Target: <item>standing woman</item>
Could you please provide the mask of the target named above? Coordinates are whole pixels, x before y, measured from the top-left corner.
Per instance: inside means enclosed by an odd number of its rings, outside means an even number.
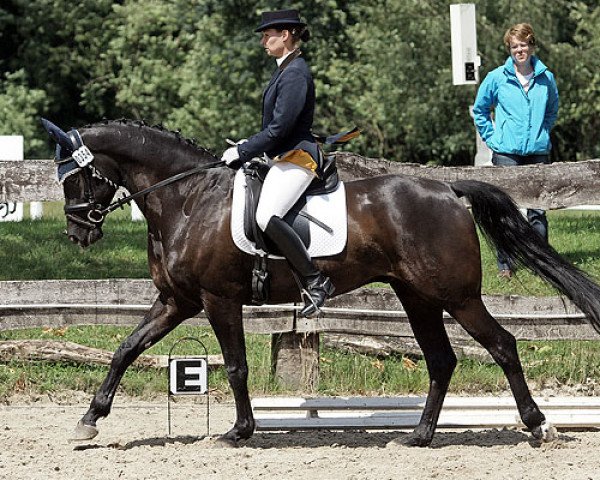
[[[549,155],[551,150],[550,131],[556,119],[558,110],[558,92],[554,76],[535,54],[536,42],[533,28],[526,23],[519,23],[509,28],[504,35],[504,43],[510,55],[503,66],[498,67],[487,75],[479,88],[474,106],[474,119],[479,133],[493,153],[492,160],[493,165],[513,166],[543,163],[550,163]],[[527,209],[527,218],[535,230],[547,241],[548,237],[548,224],[544,209]],[[503,252],[498,251],[498,266],[501,276],[509,278],[512,274],[510,260]],[[490,115],[494,108],[494,123]]]
[[[254,31],[261,33],[261,45],[267,54],[275,58],[278,66],[263,94],[262,123],[261,131],[225,151],[221,159],[234,168],[255,157],[262,157],[264,153],[274,162],[265,179],[256,214],[257,224],[264,233],[278,248],[301,279],[304,289],[305,307],[300,311],[301,316],[314,315],[334,291],[331,281],[316,268],[303,243],[294,230],[282,219],[304,192],[315,177],[320,176],[323,165],[323,157],[311,132],[315,107],[315,88],[309,67],[301,55],[300,42],[309,40],[309,31],[296,10],[282,10],[263,13],[260,26]]]

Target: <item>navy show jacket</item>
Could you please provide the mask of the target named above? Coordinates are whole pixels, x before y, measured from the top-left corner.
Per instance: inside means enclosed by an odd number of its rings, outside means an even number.
[[[248,141],[238,146],[238,150],[242,163],[256,157],[260,157],[265,153],[271,158],[281,155],[292,150],[301,149],[310,154],[317,164],[317,168],[322,167],[317,143],[311,132],[315,107],[315,86],[308,66],[298,50],[289,55],[274,73],[263,94],[262,125],[262,130],[248,138]]]

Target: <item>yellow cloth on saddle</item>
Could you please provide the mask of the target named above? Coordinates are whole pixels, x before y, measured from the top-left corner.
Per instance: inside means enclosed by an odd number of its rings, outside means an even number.
[[[309,153],[304,150],[300,149],[295,149],[287,152],[274,158],[274,162],[287,162],[292,163],[299,166],[307,169],[315,173],[317,168],[317,163]]]

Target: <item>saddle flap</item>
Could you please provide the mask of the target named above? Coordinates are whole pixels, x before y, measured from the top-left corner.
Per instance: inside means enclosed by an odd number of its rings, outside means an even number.
[[[256,223],[256,211],[264,181],[269,169],[268,165],[261,161],[250,161],[243,168],[246,184],[246,189],[244,215],[244,232],[246,237],[251,241],[255,243],[260,250],[278,255],[280,254],[276,246],[265,236]],[[310,243],[310,227],[308,223],[308,219],[300,214],[306,203],[306,195],[303,195],[283,218],[298,234],[305,247],[309,249]]]
[[[334,256],[342,252],[346,245],[348,230],[347,222],[346,195],[344,183],[340,181],[337,189],[327,195],[311,195],[306,197],[306,204],[296,217],[308,216],[312,219],[306,223],[310,237],[309,254],[314,258]],[[231,212],[231,234],[235,245],[242,251],[251,255],[266,253],[246,236],[244,226],[245,210],[247,187],[245,183],[247,178],[242,169],[236,172],[233,194]],[[279,255],[276,255],[271,252],[268,258],[283,258]]]

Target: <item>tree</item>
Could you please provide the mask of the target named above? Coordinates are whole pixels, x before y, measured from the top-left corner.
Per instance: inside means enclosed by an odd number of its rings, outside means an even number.
[[[46,94],[43,90],[29,89],[25,84],[25,73],[22,69],[11,74],[7,74],[4,80],[0,80],[0,135],[22,135],[24,139],[24,152],[25,158],[47,158],[49,154],[40,123],[39,118],[47,106],[48,102]]]

